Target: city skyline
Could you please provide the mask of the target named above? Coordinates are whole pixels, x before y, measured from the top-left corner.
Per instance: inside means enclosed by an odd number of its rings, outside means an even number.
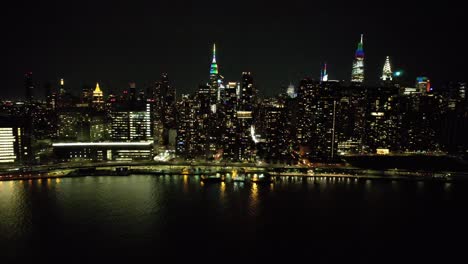
[[[431,5],[398,7],[398,3],[384,10],[363,3],[362,16],[350,15],[358,11],[354,8],[332,12],[324,6],[317,6],[317,12],[306,12],[309,3],[294,3],[283,10],[278,5],[266,6],[256,3],[251,4],[248,11],[243,11],[241,5],[223,9],[200,3],[183,6],[168,4],[140,4],[118,5],[105,20],[97,14],[107,12],[105,4],[99,3],[67,8],[49,2],[37,5],[38,12],[23,10],[21,4],[12,7],[6,18],[14,16],[18,24],[6,30],[9,37],[5,71],[7,75],[3,98],[22,98],[24,94],[17,92],[23,84],[23,74],[32,70],[35,80],[43,82],[65,79],[77,94],[84,84],[93,85],[97,80],[105,87],[118,90],[124,89],[129,81],[136,81],[138,89],[144,89],[146,84],[157,79],[161,72],[167,72],[177,88],[181,93],[193,92],[199,84],[207,83],[206,69],[211,61],[210,49],[213,42],[218,46],[218,61],[223,76],[228,80],[237,80],[243,71],[253,72],[260,91],[268,97],[276,94],[291,82],[296,85],[305,76],[318,79],[323,62],[327,62],[329,79],[348,80],[359,34],[365,35],[366,69],[366,80],[377,82],[379,78],[385,57],[391,56],[393,70],[404,70],[403,76],[412,82],[417,76],[428,76],[437,86],[439,82],[465,80],[465,66],[458,60],[467,52],[462,48],[466,40],[459,39],[456,28],[451,25],[459,19],[455,6],[443,5],[437,8]],[[433,19],[421,20],[410,19],[414,13],[431,13]],[[19,34],[23,28],[31,29],[31,34]],[[149,13],[146,9],[155,10],[154,14]],[[379,21],[374,26],[370,21]]]
[[[122,1],[96,0],[65,1],[45,0],[41,1],[15,1],[5,4],[0,21],[3,51],[0,73],[4,74],[0,99],[0,242],[3,263],[76,260],[84,263],[145,260],[175,263],[191,261],[281,262],[353,263],[454,262],[462,258],[467,218],[465,212],[468,198],[468,76],[464,5],[450,0],[440,2],[382,1],[238,0],[163,1],[145,0]]]
[[[360,38],[351,69],[351,78],[345,79],[330,79],[326,61],[320,70],[319,76],[311,75],[306,75],[295,80],[289,81],[289,85],[297,86],[302,78],[308,78],[320,81],[339,81],[348,84],[363,83],[368,86],[379,86],[383,80],[383,74],[387,75],[388,81],[392,81],[394,73],[395,74],[396,82],[403,86],[412,87],[420,76],[415,77],[411,80],[406,76],[407,74],[404,69],[399,68],[393,73],[389,67],[395,67],[389,61],[389,56],[386,56],[385,61],[382,65],[383,70],[378,80],[372,75],[370,79],[364,72],[368,71],[370,67],[363,64],[359,66],[355,66],[356,60],[360,60],[362,62],[367,60],[364,55],[363,40],[365,34],[361,34]],[[45,86],[49,85],[53,90],[52,92],[57,92],[65,87],[65,82],[64,78],[58,78],[54,80],[39,81],[34,79],[32,71],[28,71],[24,75],[25,80],[29,89],[25,90],[24,99],[32,98],[45,99],[46,90]],[[218,74],[225,81],[234,80],[238,80],[240,76],[229,79],[225,78],[223,72],[218,70],[216,56],[216,43],[212,43],[212,57],[209,77],[205,83],[200,83],[197,85],[211,84],[216,85]],[[135,88],[137,85],[135,81],[130,79],[127,83],[118,87],[106,85],[107,90],[107,94],[117,94],[123,92],[131,87]],[[94,83],[85,83],[80,87],[76,87],[76,84],[71,84],[67,81],[67,92],[79,96],[83,89],[91,89]],[[139,83],[138,89],[143,92],[153,85],[157,79]],[[286,92],[287,87],[282,84],[278,93],[282,93]],[[195,92],[196,88],[186,90],[182,89],[186,94]],[[93,82],[109,84],[112,81],[102,81],[98,79]],[[275,96],[267,91],[261,94],[268,96]],[[436,84],[445,84],[449,82],[439,80]],[[360,67],[357,73],[354,67]],[[162,74],[170,75],[164,72]],[[359,77],[355,77],[358,73]],[[15,99],[21,99],[21,95],[20,97]]]

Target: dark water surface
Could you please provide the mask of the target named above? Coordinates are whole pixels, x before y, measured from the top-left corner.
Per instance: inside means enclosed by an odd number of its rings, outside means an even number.
[[[288,263],[306,262],[311,263],[363,263],[466,263],[468,239],[468,183],[394,181],[310,180],[306,182],[290,180],[263,185],[234,182],[201,184],[198,177],[174,176],[85,177],[44,180],[0,182],[0,263],[30,260],[66,263],[76,261],[113,261],[127,260],[140,263],[145,258],[162,263],[182,261],[219,263],[233,261],[250,263],[276,260]]]

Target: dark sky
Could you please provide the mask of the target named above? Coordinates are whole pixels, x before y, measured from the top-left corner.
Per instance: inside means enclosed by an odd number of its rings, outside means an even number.
[[[47,80],[54,81],[64,77],[68,89],[78,92],[84,84],[100,82],[105,93],[111,89],[118,91],[126,88],[129,81],[135,81],[138,88],[143,88],[146,84],[159,78],[161,72],[167,72],[179,94],[194,91],[198,85],[208,80],[212,43],[216,42],[218,50],[218,63],[221,73],[228,81],[238,81],[242,71],[251,71],[261,92],[266,95],[274,95],[291,82],[295,84],[303,77],[319,78],[320,62],[328,61],[330,79],[349,79],[354,52],[361,33],[365,34],[364,47],[366,55],[366,78],[371,81],[378,80],[386,55],[390,56],[394,68],[403,69],[409,81],[420,75],[426,75],[436,82],[467,79],[467,29],[464,8],[450,1],[440,1],[436,4],[405,1],[376,1],[372,4],[365,1],[350,1],[346,4],[336,1],[304,1],[286,0],[275,3],[270,1],[135,1],[24,1],[18,0],[4,8],[1,16],[2,44],[2,98],[23,97],[23,73],[30,70],[41,88]]]

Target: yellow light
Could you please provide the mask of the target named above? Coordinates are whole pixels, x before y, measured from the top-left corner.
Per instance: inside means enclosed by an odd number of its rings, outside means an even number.
[[[60,85],[63,86],[64,84],[64,79],[60,79]]]

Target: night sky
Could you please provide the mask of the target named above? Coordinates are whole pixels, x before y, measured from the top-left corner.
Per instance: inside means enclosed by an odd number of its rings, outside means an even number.
[[[394,69],[404,69],[406,79],[412,81],[416,76],[425,75],[437,84],[443,81],[467,79],[468,44],[465,11],[459,4],[444,1],[436,3],[411,4],[406,1],[376,1],[372,5],[361,0],[346,4],[331,1],[256,1],[189,1],[15,1],[4,7],[1,17],[2,39],[2,98],[20,98],[24,97],[23,76],[26,71],[32,71],[35,81],[39,83],[36,96],[43,96],[42,86],[47,82],[65,78],[67,88],[77,94],[84,85],[93,85],[97,80],[106,94],[111,89],[116,92],[126,88],[129,81],[135,81],[139,90],[158,78],[162,72],[167,72],[179,94],[195,91],[197,85],[208,82],[212,43],[217,42],[219,72],[229,81],[238,81],[242,71],[251,71],[262,94],[270,96],[277,93],[290,82],[297,84],[300,79],[307,76],[318,79],[322,62],[327,61],[330,79],[349,80],[354,53],[361,33],[365,33],[364,46],[366,57],[366,80],[378,81],[386,55],[390,55]]]

